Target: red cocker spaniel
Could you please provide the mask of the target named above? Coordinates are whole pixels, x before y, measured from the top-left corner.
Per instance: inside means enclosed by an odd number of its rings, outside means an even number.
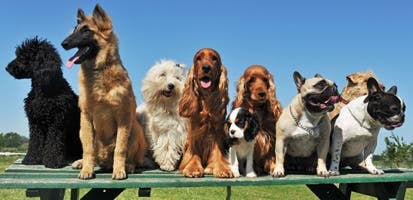
[[[275,88],[273,77],[265,67],[260,65],[252,65],[246,69],[244,73],[240,78],[237,84],[237,95],[232,105],[232,109],[239,107],[247,108],[252,112],[254,112],[258,115],[260,123],[260,128],[258,133],[254,151],[254,169],[258,175],[263,174],[268,174],[272,172],[275,166],[275,125],[281,113],[282,108],[278,100],[276,99]]]
[[[224,128],[226,113],[226,107],[229,101],[228,92],[228,81],[226,68],[222,65],[220,56],[216,50],[205,48],[198,51],[195,55],[193,61],[193,65],[190,69],[184,88],[183,94],[179,104],[179,114],[183,117],[189,118],[188,132],[184,155],[178,170],[187,177],[201,177],[206,173],[211,173],[216,177],[227,178],[234,177],[230,169],[224,150],[223,142],[225,137]]]

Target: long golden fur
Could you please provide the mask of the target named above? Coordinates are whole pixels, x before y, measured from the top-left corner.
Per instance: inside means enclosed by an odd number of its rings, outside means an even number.
[[[273,76],[264,66],[258,65],[252,65],[245,70],[243,75],[239,79],[237,86],[237,94],[233,103],[232,109],[239,107],[248,108],[250,112],[254,112],[258,115],[260,123],[260,128],[258,133],[254,151],[254,170],[259,174],[267,173],[268,174],[272,172],[275,166],[275,125],[281,113],[282,109],[280,102],[276,99],[276,91]]]
[[[65,48],[77,38],[73,38],[75,33],[87,30],[93,32],[93,39],[98,47],[96,55],[82,61],[79,73],[79,106],[81,110],[81,125],[80,134],[83,150],[83,159],[74,163],[72,167],[81,168],[79,179],[89,179],[94,177],[94,171],[93,169],[96,164],[104,169],[113,169],[112,179],[123,179],[127,178],[127,172],[132,173],[136,165],[143,162],[145,150],[147,146],[141,126],[136,120],[136,103],[130,80],[126,71],[121,62],[118,50],[118,40],[112,29],[112,23],[110,18],[100,6],[96,5],[92,16],[86,16],[80,8],[78,11],[78,23],[74,31],[62,44]]]
[[[182,98],[179,103],[179,111],[180,115],[189,119],[188,132],[184,156],[180,165],[179,171],[188,177],[201,177],[206,173],[211,173],[216,177],[226,178],[233,177],[233,173],[231,172],[227,158],[224,152],[223,142],[225,137],[224,128],[226,113],[226,107],[229,101],[228,92],[228,84],[226,68],[222,65],[220,56],[216,50],[205,48],[198,51],[195,55],[193,61],[193,65],[190,69],[187,77]]]

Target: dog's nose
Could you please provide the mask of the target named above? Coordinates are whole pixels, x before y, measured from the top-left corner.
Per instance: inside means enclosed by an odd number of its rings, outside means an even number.
[[[262,98],[266,96],[266,93],[264,92],[260,92],[259,91],[258,96]]]
[[[211,66],[209,65],[204,65],[203,64],[202,69],[204,73],[208,73],[211,69]]]
[[[175,84],[169,83],[167,87],[168,87],[169,90],[173,90],[175,86],[173,85]]]
[[[236,131],[234,130],[230,130],[230,134],[233,135],[234,135]]]

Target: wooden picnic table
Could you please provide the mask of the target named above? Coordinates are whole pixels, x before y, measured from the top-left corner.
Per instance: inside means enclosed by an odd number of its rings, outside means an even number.
[[[185,178],[183,175],[176,172],[166,172],[159,170],[142,170],[128,176],[127,180],[112,180],[111,173],[101,173],[97,172],[95,179],[87,180],[81,180],[77,178],[79,170],[74,170],[69,166],[59,169],[51,169],[38,165],[22,165],[19,158],[0,175],[0,189],[27,189],[26,196],[40,196],[40,199],[63,199],[64,195],[65,189],[71,189],[71,199],[75,200],[79,199],[79,188],[92,188],[89,192],[80,199],[114,199],[126,188],[139,188],[139,195],[144,196],[150,196],[150,188],[171,187],[203,187],[210,186],[227,188],[227,194],[226,198],[230,199],[232,186],[260,186],[298,184],[305,185],[316,195],[321,199],[350,199],[351,193],[354,191],[384,199],[404,199],[406,188],[413,187],[413,169],[388,169],[384,175],[371,175],[366,173],[356,172],[349,170],[342,172],[342,175],[327,178],[317,177],[316,175],[302,174],[287,174],[287,176],[282,178],[274,178],[270,176],[262,176],[254,178],[240,177],[241,178],[222,179],[207,175],[202,178]]]

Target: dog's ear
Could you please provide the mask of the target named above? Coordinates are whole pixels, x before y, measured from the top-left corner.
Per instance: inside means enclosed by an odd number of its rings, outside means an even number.
[[[293,78],[297,88],[297,89],[299,93],[301,88],[304,84],[306,79],[302,76],[301,75],[299,72],[295,71],[293,74]]]
[[[378,83],[376,79],[372,77],[370,78],[369,78],[367,82],[368,94],[370,95],[374,93],[382,91],[381,88]]]
[[[397,93],[397,86],[393,86],[386,92],[394,95],[398,94]]]
[[[323,78],[321,74],[317,73],[313,76],[316,78]]]
[[[243,97],[247,96],[248,89],[247,87],[246,80],[244,75],[242,75],[239,80],[237,84],[237,89],[236,87],[237,93],[237,94],[232,104],[232,111],[234,108],[241,107],[245,98]]]
[[[92,18],[97,25],[100,30],[101,31],[103,32],[112,30],[112,23],[111,19],[99,4],[96,4],[96,5],[93,12]]]
[[[77,14],[77,24],[79,24],[83,22],[86,18],[86,16],[84,12],[81,8],[79,8]]]
[[[258,132],[259,128],[259,124],[258,115],[257,117],[256,113],[252,113],[247,117],[249,117],[248,121],[248,125],[245,131],[244,132],[244,137],[247,142],[249,142],[253,140],[256,136]]]
[[[275,113],[274,114],[274,116],[277,121],[278,119],[281,114],[282,108],[280,103],[277,99],[276,96],[276,89],[273,76],[271,73],[267,73],[267,78],[269,85],[268,92],[269,90],[269,99],[270,105],[268,108],[269,112]]]
[[[185,117],[190,117],[199,110],[198,101],[198,87],[195,79],[194,78],[195,74],[194,70],[195,66],[192,66],[189,71],[186,80],[183,91],[182,96],[179,102],[179,112],[180,116]]]

